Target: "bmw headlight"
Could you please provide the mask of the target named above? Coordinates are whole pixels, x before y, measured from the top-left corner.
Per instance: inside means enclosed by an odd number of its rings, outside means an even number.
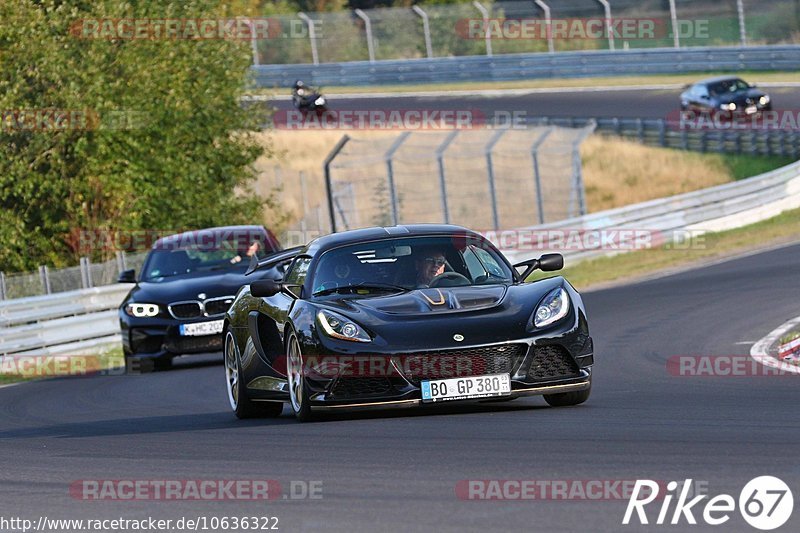
[[[737,107],[735,103],[729,103],[725,104],[720,104],[720,109],[730,111],[734,111],[738,108]]]
[[[764,95],[759,98],[759,104],[763,106],[768,104],[770,102],[770,98],[768,95]]]
[[[557,288],[546,295],[541,301],[537,307],[534,314],[534,325],[538,328],[549,325],[565,317],[569,311],[570,305],[569,298],[566,292],[563,288]]]
[[[156,304],[144,303],[140,303],[130,303],[125,306],[125,310],[128,315],[139,318],[150,317],[154,317],[158,315],[159,311],[159,306]]]
[[[371,339],[358,324],[338,314],[326,310],[318,311],[317,318],[319,323],[325,333],[330,337],[338,339],[359,342],[371,342]]]
[[[315,105],[320,106],[324,105],[326,101],[324,97],[320,96],[314,102]]]

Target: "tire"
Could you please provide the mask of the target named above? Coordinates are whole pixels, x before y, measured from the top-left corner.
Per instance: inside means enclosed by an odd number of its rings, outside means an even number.
[[[286,364],[290,398],[290,405],[295,416],[299,421],[304,422],[312,420],[313,414],[310,404],[307,387],[305,385],[305,380],[303,368],[303,359],[298,340],[296,335],[293,331],[289,336],[287,342],[287,359]]]
[[[587,401],[591,392],[591,384],[590,387],[584,390],[548,395],[544,395],[544,399],[550,406],[555,407],[575,406],[583,403]]]
[[[283,402],[259,402],[251,400],[247,395],[246,388],[241,386],[240,377],[242,373],[240,356],[232,333],[228,331],[225,336],[224,359],[228,400],[231,407],[238,419],[276,417],[280,416],[283,406]]]

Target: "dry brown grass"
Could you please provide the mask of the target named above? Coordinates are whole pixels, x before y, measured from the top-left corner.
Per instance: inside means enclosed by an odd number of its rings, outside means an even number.
[[[703,154],[646,146],[629,140],[593,135],[582,146],[581,153],[588,211],[594,212],[708,187],[732,181],[733,178],[722,157],[715,154]]]
[[[716,154],[702,154],[645,146],[633,141],[593,134],[582,146],[583,169],[588,211],[593,212],[717,185],[734,180],[724,156]],[[260,175],[256,188],[264,194],[280,186],[282,207],[291,213],[291,226],[296,227],[303,213],[299,172],[305,172],[308,207],[312,210],[318,205],[322,206],[323,216],[327,216],[326,199],[322,165],[326,156],[345,133],[356,139],[379,141],[397,135],[397,131],[301,131],[273,130],[262,134],[265,143],[269,143],[274,154],[272,158],[263,157],[255,163]],[[275,167],[281,167],[276,174]]]

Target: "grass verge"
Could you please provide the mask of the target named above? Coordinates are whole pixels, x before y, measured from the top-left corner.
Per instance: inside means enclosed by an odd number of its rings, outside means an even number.
[[[727,231],[706,234],[697,238],[690,249],[677,249],[668,244],[660,247],[580,262],[573,266],[568,266],[559,273],[567,278],[580,291],[623,280],[629,281],[662,271],[688,266],[739,254],[755,249],[795,241],[800,233],[800,209],[795,209],[755,224]],[[548,273],[537,272],[528,279],[539,279],[553,276]]]

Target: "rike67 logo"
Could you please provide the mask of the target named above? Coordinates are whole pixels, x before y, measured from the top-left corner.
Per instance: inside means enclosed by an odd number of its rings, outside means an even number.
[[[667,482],[665,494],[658,493],[664,485],[652,480],[636,480],[622,523],[628,525],[637,520],[639,524],[646,525],[651,523],[645,508],[657,499],[661,499],[661,505],[654,523],[658,525],[697,524],[696,512],[704,523],[710,525],[722,525],[729,521],[732,513],[736,512],[737,502],[732,495],[720,494],[701,504],[708,497],[707,493],[690,498],[692,485],[692,480],[688,479],[680,485],[675,481]],[[760,476],[749,481],[740,492],[738,499],[738,510],[744,520],[751,526],[760,530],[773,530],[785,524],[791,516],[793,509],[793,497],[790,487],[780,479],[772,476]],[[673,509],[671,504],[677,495],[677,500]]]

